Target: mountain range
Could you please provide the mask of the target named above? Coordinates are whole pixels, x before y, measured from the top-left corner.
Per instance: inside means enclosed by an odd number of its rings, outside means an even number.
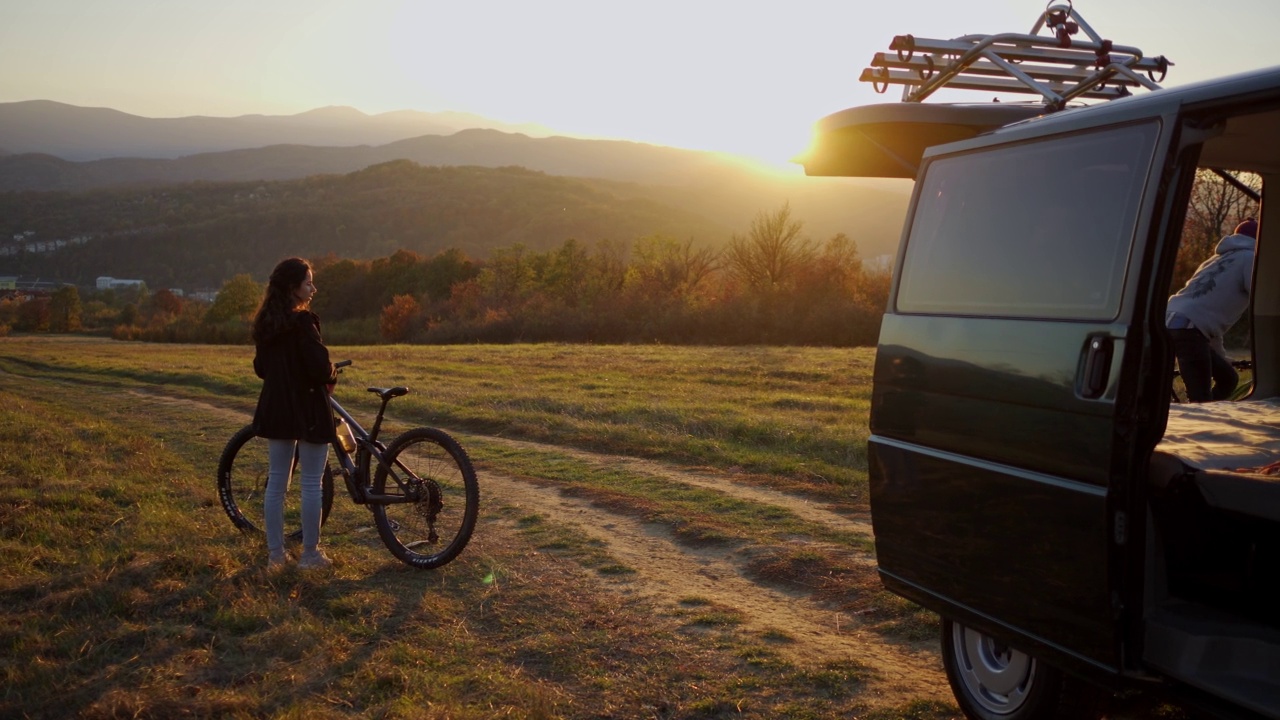
[[[77,162],[110,158],[176,158],[189,155],[283,144],[330,146],[381,145],[403,139],[425,135],[448,135],[464,129],[482,128],[542,137],[553,134],[549,129],[533,124],[511,125],[472,114],[455,112],[428,113],[408,110],[369,115],[351,107],[331,106],[292,115],[247,115],[235,117],[192,116],[173,118],[147,118],[107,108],[82,107],[46,100],[0,103],[0,154],[42,153]]]
[[[697,184],[727,174],[741,175],[749,169],[747,162],[716,154],[623,141],[578,139],[558,136],[540,138],[488,129],[467,129],[448,135],[424,135],[380,145],[332,146],[284,144],[193,154],[175,158],[120,157],[74,162],[48,152],[0,155],[0,191],[45,190],[79,191],[114,186],[210,181],[285,180],[317,174],[348,173],[390,160],[408,159],[423,165],[474,165],[484,167],[519,166],[556,175],[675,185]]]
[[[289,116],[145,118],[103,108],[84,108],[47,100],[0,104],[0,192],[56,191],[77,194],[107,189],[152,188],[198,182],[286,181],[320,175],[344,175],[387,162],[406,160],[428,167],[524,168],[549,175],[633,184],[633,193],[669,207],[683,217],[703,217],[708,225],[727,229],[710,241],[722,243],[730,232],[745,233],[753,216],[787,203],[816,240],[842,232],[856,241],[864,258],[891,254],[897,243],[910,185],[839,178],[811,178],[768,171],[748,160],[722,154],[614,140],[594,140],[558,136],[537,125],[512,126],[461,113],[396,112],[370,116],[351,108],[329,107]]]

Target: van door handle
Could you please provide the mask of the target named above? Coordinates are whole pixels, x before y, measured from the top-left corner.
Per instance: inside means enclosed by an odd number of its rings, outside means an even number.
[[[1087,338],[1086,343],[1085,356],[1081,376],[1078,383],[1078,390],[1081,397],[1088,399],[1095,399],[1102,396],[1106,389],[1109,376],[1110,365],[1113,349],[1113,341],[1109,336],[1095,335]]]

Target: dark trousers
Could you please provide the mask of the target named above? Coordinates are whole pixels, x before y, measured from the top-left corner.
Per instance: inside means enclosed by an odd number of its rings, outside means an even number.
[[[1205,336],[1195,328],[1168,330],[1174,349],[1182,379],[1190,402],[1202,402],[1224,400],[1231,396],[1238,384],[1238,374],[1227,359],[1214,350]]]

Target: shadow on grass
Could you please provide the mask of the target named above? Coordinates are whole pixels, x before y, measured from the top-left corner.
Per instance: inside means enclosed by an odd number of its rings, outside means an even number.
[[[0,592],[5,621],[0,633],[5,681],[0,717],[156,717],[272,714],[296,706],[302,697],[340,706],[394,701],[399,671],[392,661],[379,668],[376,655],[429,628],[418,621],[450,616],[449,595],[424,592],[431,579],[412,570],[385,567],[358,577],[339,577],[330,572],[286,570],[272,574],[258,567],[244,567],[225,554],[207,558],[171,554],[164,556],[135,555],[109,567],[71,567],[37,580],[7,584]],[[334,687],[335,680],[363,675],[368,686],[356,694]]]

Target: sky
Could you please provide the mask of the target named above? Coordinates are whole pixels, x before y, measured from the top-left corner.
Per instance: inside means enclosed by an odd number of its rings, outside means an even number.
[[[327,106],[351,106],[369,114],[400,110],[469,112],[508,123],[537,123],[561,134],[735,153],[781,164],[805,148],[813,122],[844,107],[900,100],[900,87],[880,96],[857,77],[876,51],[887,51],[894,34],[944,39],[975,33],[1029,32],[1046,5],[1034,0],[781,0],[446,0],[0,0],[0,102],[44,99],[153,117],[287,115]],[[1166,87],[1280,64],[1280,3],[1275,0],[1083,0],[1074,7],[1101,36],[1173,60]],[[968,92],[971,102],[990,99]]]

